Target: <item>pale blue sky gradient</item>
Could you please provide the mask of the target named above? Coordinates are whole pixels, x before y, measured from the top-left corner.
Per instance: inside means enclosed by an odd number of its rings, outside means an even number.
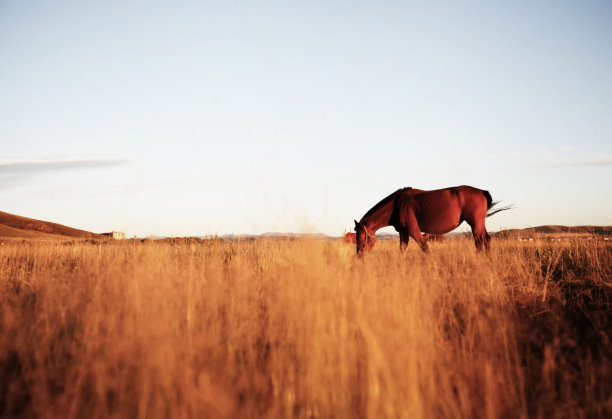
[[[277,231],[316,232],[339,235],[383,197],[404,185],[427,189],[466,184],[489,190],[493,196],[517,207],[487,220],[489,230],[547,224],[612,225],[612,5],[608,1],[428,2],[240,2],[0,1],[0,210],[95,231],[122,230],[131,235],[196,235]]]

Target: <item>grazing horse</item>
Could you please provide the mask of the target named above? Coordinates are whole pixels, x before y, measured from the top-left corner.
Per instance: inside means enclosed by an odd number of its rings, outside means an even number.
[[[347,232],[343,237],[343,243],[351,244],[355,244],[356,242],[356,237],[355,239],[356,234],[352,232]]]
[[[370,250],[374,244],[369,238],[373,236],[378,229],[391,225],[400,233],[400,250],[406,250],[410,236],[416,241],[424,252],[428,252],[428,246],[425,238],[422,233],[433,234],[444,234],[456,228],[465,220],[471,227],[477,250],[488,250],[490,238],[485,227],[485,218],[503,210],[511,209],[509,206],[490,211],[498,202],[493,202],[490,192],[465,185],[429,191],[410,188],[400,189],[385,198],[369,210],[359,222],[355,221],[356,243],[357,254],[361,256],[364,251]]]
[[[423,235],[426,242],[430,243],[431,242],[442,242],[446,240],[444,235],[442,234],[432,234],[424,233]]]
[[[347,232],[343,237],[342,243],[352,244],[356,244],[356,233],[351,232]],[[371,247],[375,244],[376,240],[375,236],[372,235],[367,237],[370,247]]]

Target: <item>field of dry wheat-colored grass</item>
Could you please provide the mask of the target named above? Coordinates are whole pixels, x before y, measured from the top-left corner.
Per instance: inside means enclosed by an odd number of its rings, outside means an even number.
[[[61,243],[9,242],[0,247],[0,417],[219,417],[405,418],[540,417],[609,417],[612,413],[612,246],[601,242],[523,243],[495,240],[489,255],[476,254],[472,241],[461,240],[433,243],[427,256],[412,243],[406,255],[399,254],[397,242],[380,242],[364,260],[355,259],[354,248],[337,240],[146,241]]]

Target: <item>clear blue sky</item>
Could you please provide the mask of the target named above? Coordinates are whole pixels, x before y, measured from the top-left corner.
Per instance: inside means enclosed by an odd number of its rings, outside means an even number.
[[[282,231],[308,231],[339,235],[380,199],[402,186],[430,189],[465,184],[482,188],[517,208],[487,219],[489,230],[547,224],[612,225],[612,3],[607,1],[411,2],[312,1],[304,2],[0,1],[0,210],[95,231],[122,230],[131,235],[193,235]]]

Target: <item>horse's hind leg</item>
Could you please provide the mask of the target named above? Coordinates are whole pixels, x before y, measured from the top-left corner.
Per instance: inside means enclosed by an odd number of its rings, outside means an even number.
[[[484,219],[482,221],[473,223],[469,222],[475,242],[475,245],[478,252],[484,250],[488,252],[490,247],[490,237],[486,230]]]
[[[406,250],[408,245],[410,235],[406,232],[400,232],[400,250],[403,254]]]

